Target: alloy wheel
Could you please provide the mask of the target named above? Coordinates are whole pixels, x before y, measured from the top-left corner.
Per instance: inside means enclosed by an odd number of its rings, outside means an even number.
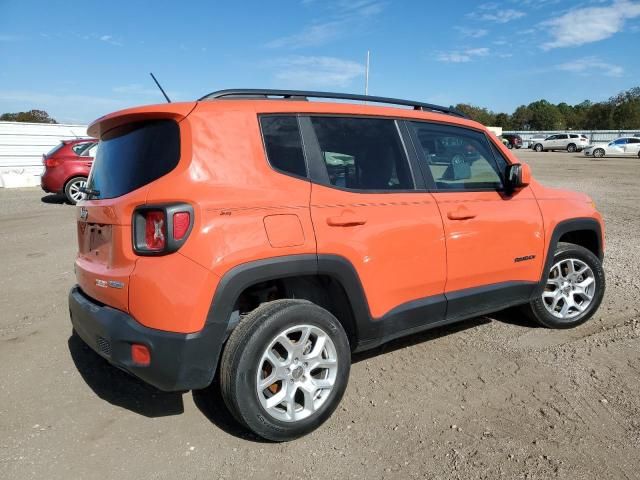
[[[75,202],[82,200],[84,193],[80,190],[88,185],[86,180],[74,180],[70,185],[68,191],[69,191],[69,195],[73,200]]]
[[[259,400],[264,409],[275,419],[286,422],[295,422],[307,418],[320,409],[329,397],[335,384],[338,370],[338,359],[336,347],[330,337],[319,327],[311,325],[298,325],[282,331],[271,340],[260,358],[257,371],[256,388]]]
[[[570,320],[583,313],[593,301],[597,287],[594,272],[584,261],[573,258],[568,258],[557,262],[551,268],[545,289],[542,294],[542,299],[545,307],[553,316],[562,320]]]

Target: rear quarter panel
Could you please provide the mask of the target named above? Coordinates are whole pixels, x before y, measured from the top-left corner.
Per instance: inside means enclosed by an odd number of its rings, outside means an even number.
[[[268,163],[264,150],[256,112],[252,102],[223,101],[219,102],[201,102],[183,123],[183,143],[191,146],[191,150],[175,172],[150,184],[147,203],[183,201],[193,204],[195,211],[195,220],[192,232],[179,252],[220,277],[237,265],[259,259],[288,255],[316,253],[316,247],[309,209],[311,182],[276,172]],[[289,242],[270,239],[267,232],[276,215],[294,215],[298,221],[275,222],[288,227],[299,225],[300,230],[295,232],[295,241]]]

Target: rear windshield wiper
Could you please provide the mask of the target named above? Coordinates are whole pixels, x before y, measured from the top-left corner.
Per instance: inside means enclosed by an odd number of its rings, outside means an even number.
[[[81,187],[79,190],[83,193],[87,194],[88,195],[96,197],[100,195],[100,191],[86,187]]]

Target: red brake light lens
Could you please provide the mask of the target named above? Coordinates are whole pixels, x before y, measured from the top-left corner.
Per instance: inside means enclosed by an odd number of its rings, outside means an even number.
[[[182,240],[186,234],[189,228],[190,224],[190,212],[178,212],[173,214],[173,238],[176,240]]]
[[[47,158],[45,161],[45,166],[48,167],[55,167],[59,165],[60,165],[61,161],[54,158]]]
[[[146,248],[151,251],[159,251],[164,250],[166,243],[166,219],[163,211],[154,211],[145,211],[145,238]]]

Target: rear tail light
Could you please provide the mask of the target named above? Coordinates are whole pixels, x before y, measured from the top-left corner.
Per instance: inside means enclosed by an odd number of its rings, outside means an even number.
[[[153,251],[161,251],[165,249],[166,245],[166,236],[165,232],[166,230],[165,226],[166,222],[165,213],[162,211],[148,211],[144,213],[145,223],[145,245],[148,250]]]
[[[48,167],[55,167],[59,165],[60,165],[61,161],[57,159],[53,158],[46,158],[44,162],[45,166]]]
[[[177,203],[173,204],[152,205],[139,207],[134,211],[132,224],[133,236],[133,250],[139,255],[163,255],[177,251],[184,243],[188,237],[193,225],[193,208],[190,204]]]

